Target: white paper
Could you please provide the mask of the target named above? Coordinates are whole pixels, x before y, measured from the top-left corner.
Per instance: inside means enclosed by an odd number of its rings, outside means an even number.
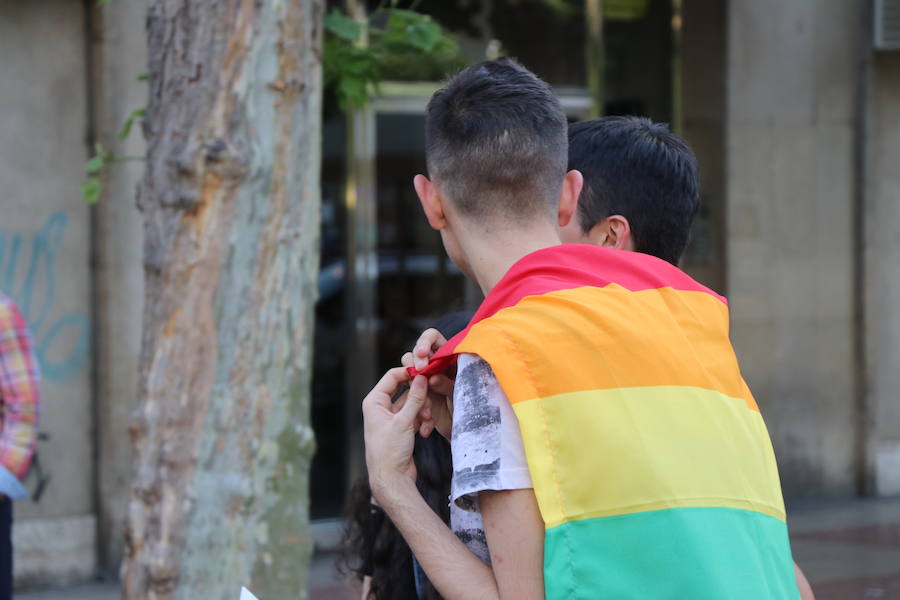
[[[251,593],[246,587],[241,587],[241,594],[239,600],[260,600],[256,596]]]

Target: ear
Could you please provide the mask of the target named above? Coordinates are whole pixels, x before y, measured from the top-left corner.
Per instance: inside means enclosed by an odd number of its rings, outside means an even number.
[[[592,229],[588,234],[590,241],[596,244],[620,250],[631,251],[635,250],[630,228],[630,224],[625,216],[619,215],[611,215],[596,225]]]
[[[419,199],[427,220],[432,228],[436,230],[444,229],[447,225],[447,221],[444,211],[443,199],[436,185],[423,175],[419,174],[414,177],[414,187]]]
[[[559,227],[565,227],[571,221],[576,211],[578,198],[581,192],[583,185],[583,176],[578,170],[570,170],[564,177],[563,183],[561,191],[557,217]]]

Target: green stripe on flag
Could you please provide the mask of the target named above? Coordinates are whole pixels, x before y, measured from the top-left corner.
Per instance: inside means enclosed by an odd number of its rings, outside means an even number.
[[[751,511],[726,508],[677,508],[568,522],[546,531],[545,543],[545,584],[547,600],[565,599],[716,600],[794,600],[799,598],[785,523],[775,518]]]

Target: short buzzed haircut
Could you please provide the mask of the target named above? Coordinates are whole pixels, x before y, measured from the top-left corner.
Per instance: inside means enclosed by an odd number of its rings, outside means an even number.
[[[471,66],[450,79],[429,101],[426,118],[426,156],[429,175],[462,215],[480,218],[498,216],[518,223],[539,214],[552,218],[556,211],[567,162],[567,122],[559,102],[547,84],[514,60],[503,58]]]
[[[699,208],[699,182],[696,158],[689,145],[662,123],[655,123],[646,118],[630,116],[611,116],[594,120],[575,123],[569,127],[569,168],[579,170],[584,178],[584,184],[578,203],[577,217],[579,225],[585,233],[611,215],[623,215],[629,222],[636,251],[653,255],[676,265],[689,241],[691,224]]]

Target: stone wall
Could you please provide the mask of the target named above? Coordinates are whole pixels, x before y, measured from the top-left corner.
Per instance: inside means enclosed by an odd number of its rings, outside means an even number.
[[[136,188],[143,171],[143,161],[118,163],[105,171],[103,196],[96,208],[97,254],[94,273],[97,296],[97,438],[97,514],[99,522],[99,565],[107,574],[117,574],[122,556],[124,515],[131,483],[131,444],[127,429],[137,400],[138,372],[143,302],[143,233],[141,216],[136,205]],[[124,142],[116,139],[121,126],[133,111],[147,105],[147,84],[138,80],[139,75],[146,72],[147,64],[144,24],[147,9],[145,0],[114,1],[98,11],[93,44],[94,77],[92,88],[95,101],[95,128],[98,139],[119,155],[137,157],[144,156],[144,141],[139,122],[135,123],[131,134]]]
[[[858,4],[841,0],[733,0],[728,7],[726,160],[727,234],[727,276],[733,323],[733,337],[745,375],[763,411],[775,445],[785,490],[789,497],[843,495],[856,492],[857,455],[855,418],[858,399],[855,376],[854,311],[854,137],[856,85],[862,15]]]
[[[20,583],[42,579],[63,580],[90,576],[95,568],[93,408],[91,390],[91,358],[92,300],[90,208],[82,201],[79,189],[87,156],[88,112],[84,3],[61,0],[26,2],[0,0],[0,172],[3,218],[0,222],[0,289],[17,300],[31,326],[43,375],[41,417],[41,430],[48,438],[38,444],[41,463],[52,479],[39,503],[19,501],[15,508],[16,577]],[[54,560],[42,560],[38,556],[52,556]],[[59,540],[59,548],[49,547]]]
[[[866,354],[868,366],[866,376],[868,419],[870,430],[868,447],[870,476],[873,480],[872,490],[879,495],[900,495],[900,118],[900,51],[876,54],[873,61],[866,146],[867,172],[865,238],[865,280]]]
[[[684,3],[682,48],[683,135],[695,151],[699,167],[701,186],[701,207],[693,226],[691,239],[681,264],[695,279],[721,293],[726,292],[724,156],[725,100],[725,51],[727,40],[725,4],[719,0],[690,0]]]

